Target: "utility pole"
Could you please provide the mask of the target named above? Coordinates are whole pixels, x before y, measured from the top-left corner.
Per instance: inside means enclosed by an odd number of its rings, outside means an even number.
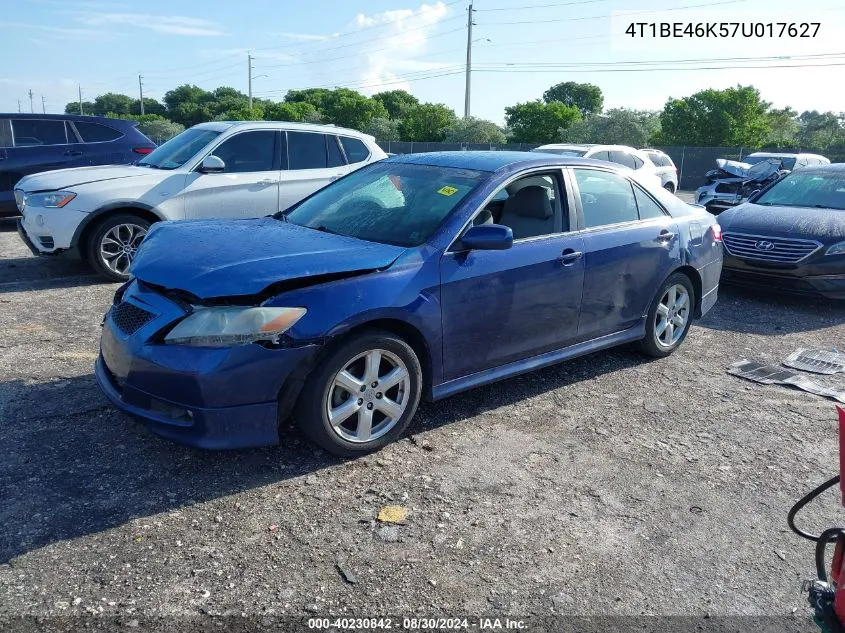
[[[22,112],[21,105],[21,101],[22,100],[18,99],[18,111],[19,113]]]
[[[140,103],[140,113],[142,117],[144,114],[144,106],[143,85],[142,81],[143,77],[139,72],[139,81]]]
[[[42,113],[46,114],[46,101],[44,95],[41,95],[42,105]]]
[[[465,104],[464,117],[468,118],[470,115],[471,74],[472,33],[473,21],[473,5],[471,1],[468,8],[467,37],[466,74],[465,91]]]
[[[34,113],[33,98],[33,91],[30,89],[28,93],[29,98],[30,102],[31,109],[31,113]]]
[[[248,85],[249,105],[250,111],[253,105],[252,84],[252,63],[253,57],[248,52]]]
[[[79,114],[82,115],[84,114],[83,109],[82,101],[81,84],[78,84],[78,88],[79,110]]]

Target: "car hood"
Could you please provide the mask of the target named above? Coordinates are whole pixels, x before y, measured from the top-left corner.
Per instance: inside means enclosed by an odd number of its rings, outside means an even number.
[[[752,235],[814,239],[822,241],[845,239],[845,211],[802,207],[764,206],[751,203],[744,203],[725,211],[718,216],[718,222],[725,232],[745,233]]]
[[[716,162],[719,169],[727,173],[741,178],[758,181],[763,181],[773,174],[780,170],[781,160],[772,158],[757,163],[752,165],[747,163],[723,159],[717,159]]]
[[[131,274],[141,281],[168,289],[183,291],[201,299],[213,299],[261,294],[268,286],[299,280],[303,282],[325,280],[388,267],[406,250],[402,247],[380,244],[318,231],[270,218],[256,219],[164,222],[153,226],[138,252],[131,268]]]
[[[43,191],[52,191],[71,188],[85,184],[123,178],[159,176],[164,178],[173,171],[161,170],[131,165],[113,165],[111,166],[95,166],[56,170],[37,173],[22,179],[14,186],[29,193]]]

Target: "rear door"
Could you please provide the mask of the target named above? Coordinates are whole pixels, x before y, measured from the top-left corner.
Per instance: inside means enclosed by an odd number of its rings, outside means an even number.
[[[14,182],[27,175],[72,166],[68,164],[74,157],[69,146],[76,141],[76,136],[71,137],[71,144],[68,139],[68,129],[65,120],[45,118],[18,118],[10,117],[12,140],[12,148],[7,150],[7,167]]]
[[[284,210],[321,188],[344,175],[350,171],[336,135],[313,132],[287,131],[287,169],[281,172],[281,184],[279,202],[280,209]]]
[[[82,142],[76,149],[84,153],[85,164],[90,165],[122,164],[140,159],[140,155],[131,156],[127,155],[121,141],[124,137],[122,132],[104,123],[89,121],[75,121],[70,123],[75,129]]]
[[[627,178],[613,171],[594,168],[571,168],[580,224],[584,241],[585,265],[584,288],[578,330],[579,339],[586,340],[624,330],[635,325],[646,312],[659,286],[680,259],[678,229],[675,222],[654,199]]]
[[[279,190],[281,166],[281,132],[268,129],[243,131],[224,138],[209,154],[219,157],[225,164],[225,170],[221,173],[204,174],[196,170],[187,176],[184,192],[186,218],[249,218],[269,215],[279,211]]]

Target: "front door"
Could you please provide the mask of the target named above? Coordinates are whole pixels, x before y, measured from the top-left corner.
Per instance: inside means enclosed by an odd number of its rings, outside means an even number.
[[[280,132],[272,130],[253,130],[239,133],[225,139],[210,152],[224,161],[225,167],[224,172],[205,174],[195,171],[188,175],[183,195],[185,200],[185,217],[189,219],[206,218],[249,218],[265,216],[279,211],[279,192],[281,165]]]
[[[621,331],[636,325],[647,311],[659,286],[679,259],[679,237],[676,223],[651,196],[627,178],[615,172],[590,168],[573,168],[584,243],[585,263],[584,291],[579,322],[579,340],[586,340]]]
[[[560,173],[528,175],[507,185],[494,197],[495,202],[479,212],[475,219],[511,226],[515,239],[511,249],[499,251],[462,251],[459,241],[443,257],[441,263],[441,301],[443,331],[444,379],[450,380],[479,371],[564,347],[574,341],[576,336],[584,272],[583,241],[579,234],[569,232],[569,205],[565,196]]]

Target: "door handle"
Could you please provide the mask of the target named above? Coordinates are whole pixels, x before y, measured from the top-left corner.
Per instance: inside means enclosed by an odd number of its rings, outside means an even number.
[[[257,184],[267,186],[277,184],[280,182],[277,180],[268,179],[258,180]]]
[[[83,152],[75,150],[68,150],[64,152],[65,157],[66,156],[79,156],[83,155]]]
[[[656,239],[656,241],[661,242],[669,242],[675,237],[675,233],[669,231],[664,229],[659,235]]]
[[[579,251],[575,251],[572,249],[565,249],[559,258],[559,259],[563,264],[565,266],[570,266],[576,263],[583,255],[583,253]]]

